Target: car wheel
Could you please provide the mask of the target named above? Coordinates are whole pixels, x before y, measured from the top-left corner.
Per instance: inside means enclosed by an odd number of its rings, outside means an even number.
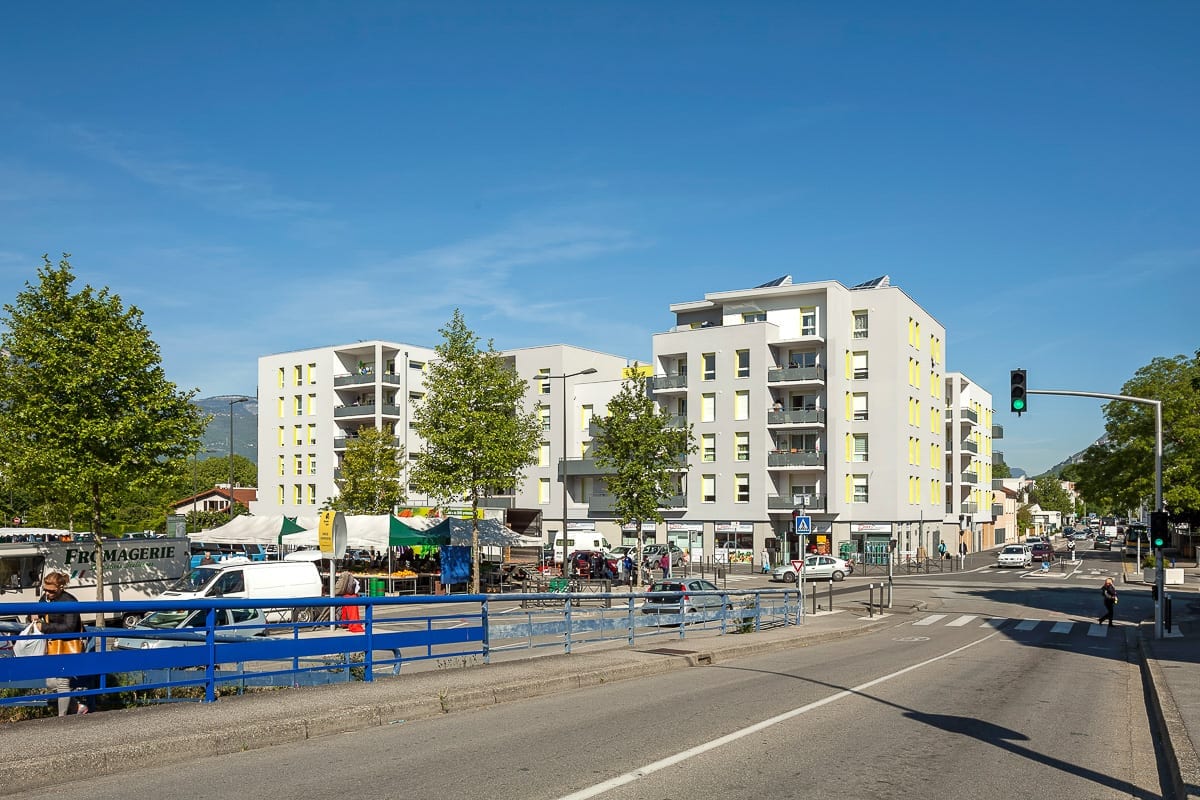
[[[839,582],[845,579],[845,575],[842,571],[838,570],[833,572],[832,577],[832,581]]]
[[[796,581],[796,575],[791,572],[785,572],[782,577],[782,580],[785,582],[791,583]]]
[[[122,623],[125,628],[134,628],[141,620],[143,615],[134,612],[130,612],[123,615],[122,619]]]
[[[294,608],[292,614],[292,621],[295,623],[311,623],[316,621],[316,614],[314,608]]]

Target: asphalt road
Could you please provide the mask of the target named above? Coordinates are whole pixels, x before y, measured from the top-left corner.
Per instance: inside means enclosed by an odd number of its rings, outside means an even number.
[[[1015,574],[1002,580],[946,583],[925,591],[929,609],[892,628],[852,639],[433,719],[375,729],[67,785],[23,796],[105,800],[140,796],[158,798],[397,798],[442,796],[544,800],[609,797],[632,800],[692,797],[899,798],[929,797],[1014,798],[1158,798],[1163,792],[1129,627],[1094,627],[1092,587],[1040,584]]]

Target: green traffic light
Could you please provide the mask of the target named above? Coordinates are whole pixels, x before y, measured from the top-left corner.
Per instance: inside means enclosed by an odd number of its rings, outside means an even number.
[[[1025,408],[1025,403],[1024,399],[1012,399],[1012,409],[1015,411],[1023,411]]]
[[[1154,548],[1162,548],[1164,544],[1164,540],[1160,538],[1156,538],[1154,541]]]

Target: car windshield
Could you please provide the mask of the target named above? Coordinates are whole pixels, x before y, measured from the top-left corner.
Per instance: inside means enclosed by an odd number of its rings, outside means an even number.
[[[1018,546],[1012,546],[1004,548],[1003,554],[1023,554],[1024,550]]]
[[[151,613],[141,620],[139,627],[162,629],[175,629],[181,627],[196,627],[204,625],[204,616],[206,612],[202,610],[165,610]]]
[[[203,586],[209,582],[214,574],[216,570],[200,567],[193,569],[179,579],[168,588],[172,591],[185,592],[196,592],[203,588]]]

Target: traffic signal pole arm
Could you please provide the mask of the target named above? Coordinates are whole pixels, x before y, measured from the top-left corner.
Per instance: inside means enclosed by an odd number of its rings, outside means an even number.
[[[1066,390],[1040,390],[1026,389],[1027,394],[1087,397],[1124,401],[1153,406],[1155,410],[1155,490],[1154,511],[1164,512],[1162,490],[1163,435],[1162,430],[1162,401],[1122,395]],[[1156,565],[1155,584],[1158,598],[1155,602],[1155,638],[1163,638],[1162,600],[1164,576],[1161,548],[1156,554]]]

